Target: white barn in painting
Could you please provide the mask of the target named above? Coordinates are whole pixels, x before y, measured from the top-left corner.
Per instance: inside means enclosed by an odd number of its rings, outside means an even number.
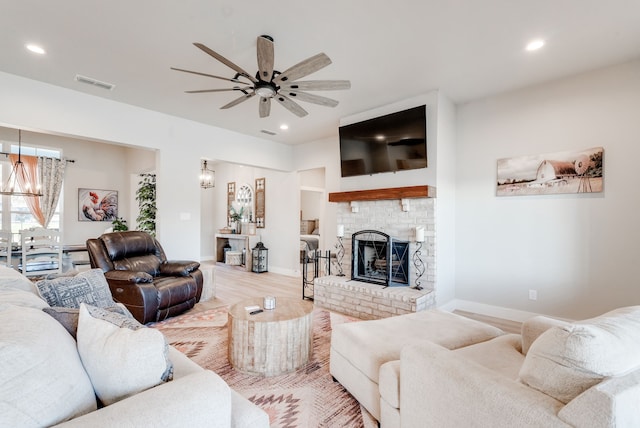
[[[577,175],[574,164],[573,162],[559,161],[547,160],[543,160],[538,167],[535,182],[537,183],[546,182],[570,177],[574,177]]]

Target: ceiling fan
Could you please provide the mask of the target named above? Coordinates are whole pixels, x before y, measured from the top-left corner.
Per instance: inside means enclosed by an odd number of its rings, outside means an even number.
[[[262,35],[257,38],[257,56],[258,70],[254,76],[221,55],[201,43],[194,43],[194,45],[236,72],[234,78],[228,78],[200,72],[171,67],[172,70],[204,76],[231,82],[237,85],[231,88],[209,89],[185,91],[187,93],[198,93],[240,91],[243,95],[220,108],[227,109],[237,105],[256,95],[260,97],[259,110],[259,116],[262,118],[270,116],[271,100],[274,99],[283,106],[297,116],[304,117],[309,113],[295,101],[302,101],[329,107],[336,107],[339,101],[305,92],[308,91],[342,90],[350,88],[350,80],[320,80],[298,81],[301,79],[331,64],[330,58],[325,53],[320,53],[304,60],[282,72],[274,70],[274,48],[273,37]]]

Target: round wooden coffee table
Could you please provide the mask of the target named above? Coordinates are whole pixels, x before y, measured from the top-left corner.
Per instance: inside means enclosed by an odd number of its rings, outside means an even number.
[[[276,298],[276,308],[272,310],[265,310],[260,314],[251,315],[245,307],[255,305],[263,307],[263,301],[260,297],[242,301],[232,306],[228,313],[228,358],[233,367],[246,373],[273,376],[291,372],[301,367],[308,362],[312,351],[312,339],[313,303],[304,300],[291,298]]]

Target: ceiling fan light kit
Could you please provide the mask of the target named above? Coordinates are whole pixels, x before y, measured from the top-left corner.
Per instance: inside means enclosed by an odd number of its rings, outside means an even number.
[[[274,46],[272,36],[262,35],[257,38],[257,58],[258,70],[255,77],[231,61],[201,43],[194,43],[195,46],[236,72],[234,77],[230,78],[179,68],[170,67],[172,70],[209,77],[234,83],[236,86],[229,88],[208,89],[185,91],[187,93],[200,93],[238,91],[244,94],[219,108],[224,109],[231,108],[256,95],[260,98],[258,115],[262,118],[270,116],[271,99],[275,99],[280,104],[298,117],[304,117],[309,113],[296,102],[301,101],[328,107],[336,107],[339,101],[325,97],[304,92],[306,91],[343,90],[350,88],[350,82],[346,80],[331,80],[297,81],[331,64],[329,57],[325,53],[320,53],[304,60],[281,73],[274,69]]]

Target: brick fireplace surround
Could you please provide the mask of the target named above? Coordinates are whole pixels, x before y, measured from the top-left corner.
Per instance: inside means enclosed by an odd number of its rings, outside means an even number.
[[[380,191],[330,194],[329,202],[338,202],[337,224],[344,226],[344,239],[345,255],[342,263],[343,277],[336,276],[318,277],[314,283],[314,300],[316,305],[363,319],[375,319],[424,310],[435,307],[435,207],[436,199],[431,196],[433,189],[426,190],[427,186],[420,186],[421,190],[418,197],[412,196],[403,198],[404,190],[413,188],[381,189]],[[380,285],[351,280],[351,234],[361,230],[374,230],[383,232],[396,239],[410,241],[409,286],[384,287]],[[414,231],[416,226],[423,226],[425,230],[425,239],[421,251],[421,259],[425,267],[425,272],[420,281],[423,290],[414,290],[416,277],[413,262],[413,255],[416,248]]]

